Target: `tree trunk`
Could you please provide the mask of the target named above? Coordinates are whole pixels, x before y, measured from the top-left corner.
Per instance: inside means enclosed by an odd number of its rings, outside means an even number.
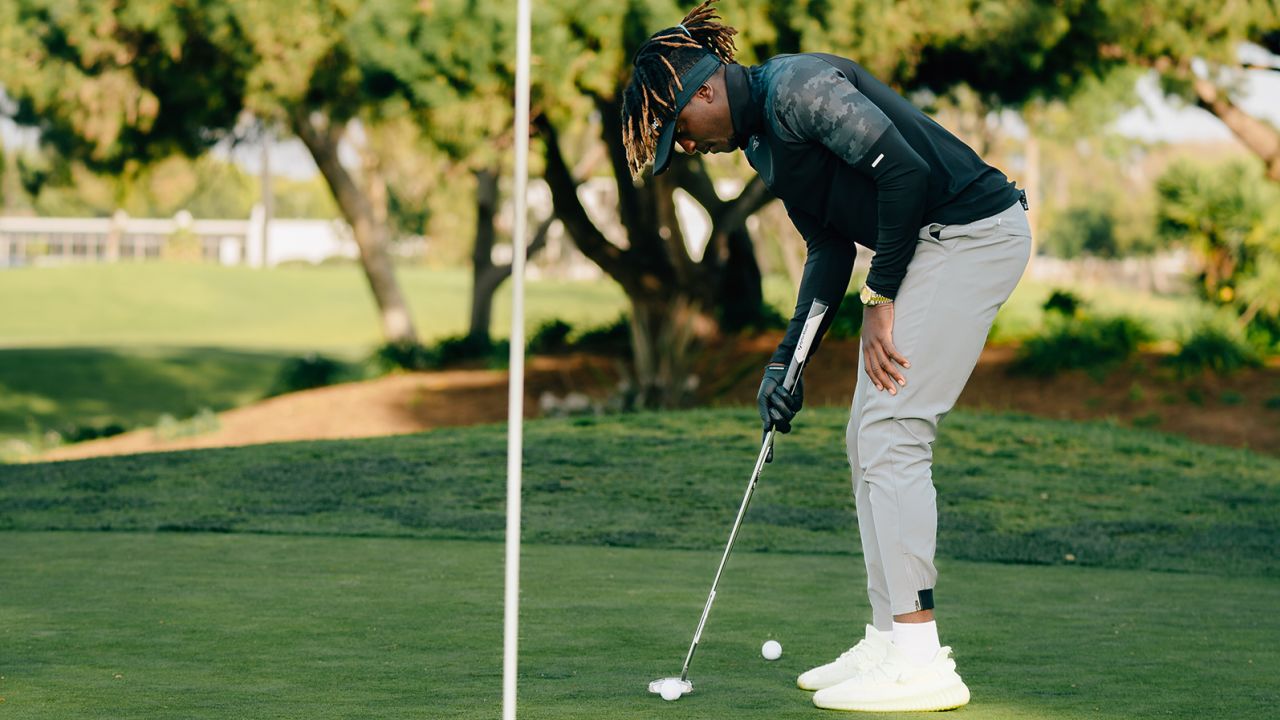
[[[633,295],[631,299],[631,331],[635,375],[632,381],[631,405],[636,408],[674,408],[688,405],[699,383],[692,371],[695,345],[705,319],[696,302],[680,295],[656,295],[641,297]]]
[[[468,341],[487,345],[491,340],[490,333],[494,295],[501,285],[512,273],[512,264],[495,265],[492,260],[492,250],[496,242],[495,217],[498,209],[499,193],[499,170],[486,168],[475,172],[476,182],[476,238],[473,250],[473,278],[470,322],[468,336]],[[526,257],[532,257],[545,246],[548,233],[556,217],[553,213],[539,225],[526,249]]]
[[[473,280],[468,340],[487,344],[490,340],[493,297],[507,273],[499,273],[492,260],[492,251],[495,241],[494,219],[497,211],[499,178],[497,169],[484,168],[475,172],[476,186],[475,196],[476,208],[476,219],[475,242],[473,250]]]
[[[417,337],[409,310],[397,281],[388,248],[390,234],[387,219],[385,186],[375,174],[370,177],[369,188],[363,190],[339,160],[338,149],[345,126],[332,123],[328,118],[299,108],[292,111],[290,119],[294,131],[307,147],[331,191],[340,210],[351,228],[360,253],[360,260],[380,314],[383,337],[387,343],[417,343]]]
[[[544,116],[534,121],[546,144],[546,179],[551,188],[555,212],[580,250],[623,287],[632,305],[633,404],[640,407],[671,407],[685,403],[697,380],[690,374],[699,344],[720,334],[722,319],[727,327],[738,328],[761,316],[763,296],[759,270],[745,222],[747,217],[772,199],[759,179],[751,182],[739,197],[731,201],[720,201],[700,163],[683,157],[675,158],[671,172],[632,183],[619,137],[621,132],[617,102],[596,96],[596,104],[602,118],[601,139],[608,152],[618,193],[619,214],[629,242],[625,249],[608,241],[588,216],[577,194],[578,176],[570,171],[560,149],[557,131]],[[696,262],[690,257],[676,218],[673,191],[679,186],[687,190],[712,213],[713,233],[703,258]]]

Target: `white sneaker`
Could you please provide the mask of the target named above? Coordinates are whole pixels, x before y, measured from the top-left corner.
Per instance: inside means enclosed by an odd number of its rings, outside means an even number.
[[[950,710],[967,704],[970,698],[969,690],[955,670],[955,662],[950,657],[951,647],[942,647],[931,661],[924,665],[913,665],[901,650],[892,646],[884,661],[851,679],[817,692],[813,698],[814,705],[826,709],[877,712],[908,711],[916,712]]]
[[[843,682],[873,667],[886,657],[891,643],[891,632],[882,632],[871,625],[867,625],[864,639],[838,657],[835,661],[812,669],[800,675],[797,679],[798,687],[805,690],[821,690]]]

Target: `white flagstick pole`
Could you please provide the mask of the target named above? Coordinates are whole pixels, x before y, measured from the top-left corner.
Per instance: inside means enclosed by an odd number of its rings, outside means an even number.
[[[516,96],[514,131],[516,147],[514,187],[515,201],[512,266],[512,320],[510,336],[506,551],[504,653],[503,720],[516,720],[518,658],[519,576],[521,516],[523,400],[524,393],[524,283],[526,250],[530,83],[530,50],[531,0],[518,0]]]

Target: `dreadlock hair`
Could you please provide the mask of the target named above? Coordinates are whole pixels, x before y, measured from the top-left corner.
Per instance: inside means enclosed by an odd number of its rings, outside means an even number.
[[[633,179],[638,178],[656,153],[656,146],[663,124],[675,121],[677,95],[682,89],[679,78],[709,52],[726,64],[733,62],[736,48],[733,38],[738,30],[717,22],[720,18],[712,6],[717,0],[704,0],[684,17],[680,25],[664,29],[656,33],[640,46],[633,59],[634,71],[630,82],[623,93],[621,112],[623,141],[628,163]]]

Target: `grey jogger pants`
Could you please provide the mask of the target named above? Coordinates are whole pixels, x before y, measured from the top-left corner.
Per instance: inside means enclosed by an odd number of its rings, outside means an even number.
[[[930,225],[920,229],[917,248],[894,303],[893,342],[912,367],[900,370],[907,382],[895,395],[876,390],[865,373],[861,354],[846,440],[874,625],[882,631],[892,630],[892,616],[922,610],[920,591],[933,589],[938,575],[934,563],[937,521],[936,494],[932,479],[932,449],[939,423],[953,407],[978,360],[997,311],[1014,289],[1028,262],[1031,245],[1030,228],[1020,203],[996,215],[965,225]]]

